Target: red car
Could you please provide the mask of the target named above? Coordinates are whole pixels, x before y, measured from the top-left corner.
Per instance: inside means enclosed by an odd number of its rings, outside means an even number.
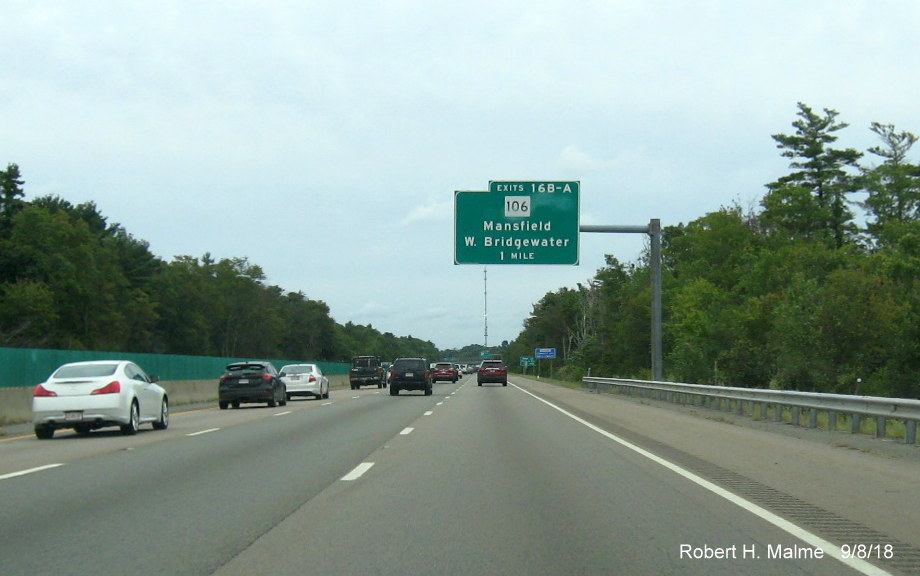
[[[504,386],[507,386],[507,369],[501,360],[485,360],[480,365],[477,375],[477,380],[479,387],[485,382],[500,383]]]
[[[456,368],[452,363],[446,362],[439,362],[435,364],[432,381],[436,382],[441,380],[445,380],[453,382],[457,382],[459,378],[459,374]]]

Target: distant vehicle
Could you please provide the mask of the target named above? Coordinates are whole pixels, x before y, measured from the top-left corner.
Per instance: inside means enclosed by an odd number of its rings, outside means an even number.
[[[156,430],[167,429],[169,422],[169,402],[166,390],[157,384],[158,378],[149,376],[135,363],[122,360],[107,360],[71,363],[61,366],[43,383],[36,386],[33,392],[32,409],[35,435],[40,439],[51,439],[57,429],[73,428],[78,434],[87,434],[91,431],[102,427],[119,426],[123,435],[136,435],[140,424],[150,422]]]
[[[318,399],[329,398],[329,381],[317,364],[293,364],[283,366],[279,372],[279,376],[285,386],[287,400],[291,400],[295,396],[312,396]]]
[[[507,386],[507,369],[501,360],[484,360],[481,363],[477,372],[477,382],[480,387],[484,383],[500,383],[504,386]]]
[[[444,380],[452,382],[457,382],[459,375],[458,371],[455,365],[448,362],[439,362],[434,365],[432,380],[434,382]]]
[[[368,385],[375,385],[379,388],[386,387],[386,380],[380,358],[377,356],[357,356],[352,358],[352,367],[349,373],[350,386],[352,390],[360,389],[361,386]]]
[[[229,407],[239,408],[241,403],[266,403],[268,407],[274,407],[278,405],[286,406],[287,400],[285,386],[273,364],[266,361],[251,361],[228,364],[219,382],[219,407],[223,410]]]
[[[425,395],[432,395],[432,374],[427,360],[423,358],[397,358],[393,363],[390,369],[389,383],[391,396],[397,396],[401,390],[423,390]]]

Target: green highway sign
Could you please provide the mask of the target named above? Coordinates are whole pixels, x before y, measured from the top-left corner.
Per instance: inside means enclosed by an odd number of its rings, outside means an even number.
[[[522,356],[520,359],[520,365],[524,367],[530,367],[536,365],[536,360],[534,357],[530,357]]]
[[[580,182],[522,181],[491,181],[488,191],[455,191],[455,264],[560,264],[577,265],[579,261],[578,247]]]

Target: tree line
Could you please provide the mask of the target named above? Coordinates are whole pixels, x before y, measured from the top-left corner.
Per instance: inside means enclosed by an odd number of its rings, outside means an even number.
[[[75,205],[54,195],[25,201],[24,182],[18,164],[10,163],[0,174],[0,346],[84,350],[95,350],[233,357],[258,357],[328,361],[348,361],[352,355],[378,354],[387,359],[402,356],[438,357],[434,343],[416,338],[383,333],[370,326],[334,322],[327,305],[300,292],[288,292],[267,283],[263,270],[244,257],[215,260],[209,253],[200,257],[180,256],[167,263],[150,252],[148,243],[131,235],[119,224],[109,223],[93,201]]]
[[[909,157],[917,136],[888,124],[872,123],[869,128],[879,143],[865,152],[836,146],[839,132],[848,127],[833,109],[818,110],[799,102],[792,133],[771,136],[782,156],[789,159],[789,173],[768,184],[758,206],[745,207],[735,204],[663,230],[664,367],[667,380],[740,386],[920,398],[920,166]],[[624,263],[608,255],[604,266],[586,284],[547,293],[534,307],[519,336],[509,347],[509,358],[532,355],[535,347],[557,347],[563,374],[575,378],[587,375],[648,378],[650,374],[650,279],[647,252],[636,263]]]

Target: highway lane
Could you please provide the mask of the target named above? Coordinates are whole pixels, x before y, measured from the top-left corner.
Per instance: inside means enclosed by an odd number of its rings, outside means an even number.
[[[334,574],[512,574],[541,575],[574,574],[837,574],[881,573],[857,562],[861,572],[830,558],[787,559],[769,557],[772,553],[823,554],[798,538],[668,468],[574,420],[515,387],[477,387],[469,382],[406,432],[393,438],[366,460],[369,467],[358,479],[333,484],[217,572],[221,576],[261,573],[282,574],[323,573]]]
[[[0,552],[4,574],[132,572],[171,574],[302,574],[306,573],[445,574],[741,574],[864,574],[829,558],[798,560],[767,557],[777,547],[806,546],[800,539],[657,462],[568,416],[514,386],[475,386],[474,376],[461,386],[437,383],[434,395],[389,397],[384,390],[334,391],[333,403],[297,402],[275,409],[211,410],[175,416],[169,430],[122,438],[117,432],[42,442],[32,439],[0,443],[0,463],[6,471],[9,455],[20,464],[46,464],[60,458],[66,465],[0,481]],[[355,480],[341,480],[356,468],[362,472]],[[729,556],[706,560],[693,557],[708,554]]]
[[[125,438],[116,432],[96,432],[85,438],[64,435],[49,442],[29,438],[0,444],[0,461],[7,462],[7,453],[23,462],[22,451],[34,451],[29,464],[65,463],[60,467],[0,480],[0,555],[3,575],[100,573],[209,574],[355,466],[437,402],[437,396],[402,396],[398,399],[367,389],[355,392],[335,391],[333,402],[326,406],[313,402],[292,402],[285,407],[221,411],[214,409],[187,415],[175,415],[169,429]]]

